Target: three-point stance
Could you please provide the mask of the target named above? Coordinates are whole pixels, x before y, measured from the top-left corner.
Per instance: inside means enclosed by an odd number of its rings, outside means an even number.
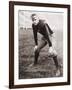
[[[56,76],[59,76],[60,75],[60,71],[59,66],[57,59],[57,53],[55,49],[55,42],[54,37],[54,33],[50,28],[48,24],[43,20],[40,20],[38,16],[36,14],[32,14],[31,16],[33,24],[32,25],[34,37],[35,42],[34,53],[35,51],[34,65],[36,65],[38,61],[39,53],[42,48],[46,45],[48,44],[49,46],[49,51],[48,49],[49,53],[49,57],[50,55],[53,59],[56,67]],[[42,36],[40,44],[38,44],[38,40],[37,33],[40,33]]]

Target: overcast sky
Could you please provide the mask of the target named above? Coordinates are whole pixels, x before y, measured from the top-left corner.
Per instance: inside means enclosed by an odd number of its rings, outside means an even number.
[[[31,28],[32,24],[31,17],[30,18],[31,14],[36,13],[39,17],[41,19],[45,19],[48,24],[50,25],[51,29],[56,30],[63,30],[63,13],[49,12],[42,12],[38,11],[40,12],[36,11],[25,11],[19,10],[19,12],[17,13],[19,13],[18,17],[19,23],[19,27],[24,26],[22,27]]]

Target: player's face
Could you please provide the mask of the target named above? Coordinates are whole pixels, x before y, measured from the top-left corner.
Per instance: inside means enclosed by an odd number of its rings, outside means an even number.
[[[36,25],[38,24],[39,20],[37,16],[33,16],[32,19],[33,24]]]

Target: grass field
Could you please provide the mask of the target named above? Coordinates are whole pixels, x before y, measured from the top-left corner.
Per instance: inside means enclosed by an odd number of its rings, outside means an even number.
[[[34,42],[32,30],[24,30],[20,29],[19,32],[19,79],[23,79],[38,78],[42,78],[53,77],[55,76],[55,72],[56,68],[54,64],[54,62],[52,58],[48,57],[48,45],[46,46],[41,50],[40,55],[38,61],[38,65],[36,66],[29,67],[30,64],[34,62],[34,50],[33,52]],[[58,61],[61,66],[62,66],[61,69],[61,75],[59,76],[63,76],[63,38],[62,33],[63,35],[62,31],[58,30],[58,32],[56,29],[56,38],[57,44],[56,42],[56,47],[58,54]],[[39,39],[40,42],[40,37],[42,36],[38,35]]]

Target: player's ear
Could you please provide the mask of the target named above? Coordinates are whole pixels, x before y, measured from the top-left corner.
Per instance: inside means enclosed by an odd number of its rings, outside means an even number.
[[[48,21],[44,20],[44,23],[47,24],[47,22]]]

